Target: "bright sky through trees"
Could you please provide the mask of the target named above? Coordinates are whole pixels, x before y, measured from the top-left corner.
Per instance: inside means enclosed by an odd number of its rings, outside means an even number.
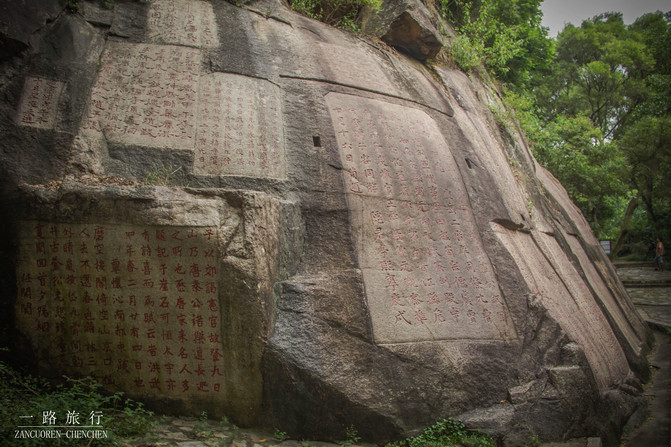
[[[671,10],[671,0],[545,0],[540,4],[543,15],[542,25],[550,28],[549,37],[555,37],[569,22],[579,28],[583,20],[605,12],[622,12],[625,24],[630,24],[645,13],[659,11],[666,12]]]

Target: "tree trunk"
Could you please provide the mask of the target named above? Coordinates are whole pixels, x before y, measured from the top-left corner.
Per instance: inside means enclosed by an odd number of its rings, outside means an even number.
[[[628,233],[628,228],[632,217],[638,205],[639,199],[638,195],[631,199],[624,214],[621,225],[621,230],[614,247],[613,246],[611,257],[616,257],[621,250],[624,243],[625,238]]]

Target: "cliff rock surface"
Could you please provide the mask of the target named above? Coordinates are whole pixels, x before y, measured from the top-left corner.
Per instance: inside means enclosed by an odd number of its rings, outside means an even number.
[[[599,435],[608,446],[614,444],[625,420],[643,401],[639,383],[647,377],[648,332],[585,220],[557,181],[537,164],[514,127],[498,123],[489,109],[502,106],[495,90],[455,69],[418,63],[442,45],[423,5],[391,13],[388,20],[375,26],[384,41],[341,31],[295,13],[279,2],[261,1],[238,6],[219,0],[118,0],[108,9],[97,2],[81,2],[79,14],[43,12],[46,18],[31,16],[27,26],[3,27],[3,39],[15,43],[1,62],[0,142],[3,225],[2,282],[6,323],[15,328],[17,345],[44,375],[92,375],[107,387],[147,401],[166,411],[229,417],[240,424],[276,427],[297,437],[341,439],[351,424],[365,440],[382,441],[409,435],[450,415],[498,437],[506,446],[527,442],[533,433],[545,441]]]

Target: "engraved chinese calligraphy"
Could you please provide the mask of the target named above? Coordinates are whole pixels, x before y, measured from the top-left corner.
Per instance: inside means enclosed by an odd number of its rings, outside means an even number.
[[[114,142],[176,149],[193,148],[195,136],[195,123],[197,92],[201,55],[199,50],[185,47],[109,42],[101,60],[101,68],[98,80],[92,90],[88,113],[83,128],[103,132],[107,140]]]
[[[200,75],[201,52],[197,49],[165,45],[110,43],[103,55],[101,72],[92,93],[87,116],[81,132],[94,138],[95,133],[102,132],[108,141],[149,147],[194,151],[193,171],[198,175],[230,175],[280,179],[286,177],[285,141],[280,88],[268,81],[232,74],[219,73]]]
[[[28,77],[25,82],[17,114],[16,120],[19,125],[46,129],[50,129],[54,127],[57,111],[58,102],[64,86],[62,82],[42,78],[32,77]]]
[[[433,120],[421,110],[359,97],[330,93],[327,99],[340,149],[345,183],[359,254],[376,343],[385,343],[463,339],[504,339],[508,332],[504,301],[499,292],[497,282],[479,237],[460,175],[447,145]]]
[[[286,174],[283,121],[281,113],[281,93],[279,87],[267,81],[237,75],[217,73],[202,77],[200,84],[196,149],[194,164],[194,173],[204,175],[240,175],[264,178],[284,178]]]
[[[212,228],[162,227],[145,227],[129,225],[60,224],[33,222],[24,222],[18,269],[18,298],[15,311],[22,327],[31,328],[33,342],[51,354],[51,359],[60,370],[94,376],[104,383],[138,393],[187,396],[223,392],[223,363],[220,308],[218,298],[216,230]]]
[[[148,38],[153,41],[161,43],[201,47],[215,47],[219,44],[216,23],[213,10],[211,4],[196,0],[162,0],[152,2],[149,9],[148,32]]]

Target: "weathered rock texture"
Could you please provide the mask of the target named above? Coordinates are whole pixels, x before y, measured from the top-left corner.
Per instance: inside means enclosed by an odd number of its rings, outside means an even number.
[[[149,2],[115,1],[112,10],[84,1],[79,15],[58,14],[20,39],[28,48],[2,60],[1,167],[3,223],[3,296],[13,296],[8,312],[23,350],[43,374],[94,375],[108,387],[154,403],[164,410],[227,415],[240,424],[274,426],[295,436],[342,439],[350,424],[366,439],[379,441],[409,435],[440,418],[453,416],[499,437],[507,445],[526,442],[533,433],[546,440],[598,435],[611,445],[627,417],[641,404],[640,381],[646,378],[647,331],[589,227],[557,181],[536,163],[518,133],[496,122],[489,107],[502,107],[494,90],[456,70],[423,66],[378,41],[340,31],[294,13],[279,3],[261,2],[239,8],[223,1],[159,0]],[[412,32],[406,39],[426,58],[424,33]],[[380,27],[393,35],[401,12]],[[162,178],[180,185],[150,186],[146,180]]]

